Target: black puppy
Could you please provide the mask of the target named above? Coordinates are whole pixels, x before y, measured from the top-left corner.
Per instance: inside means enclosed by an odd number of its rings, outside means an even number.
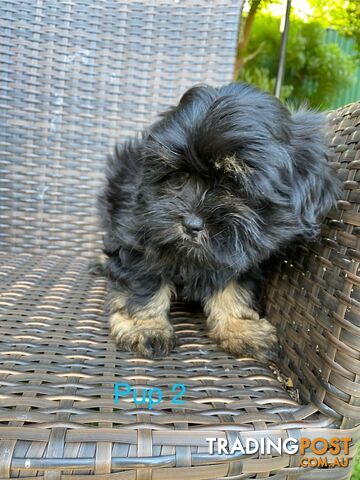
[[[125,143],[109,161],[106,187],[101,198],[106,260],[105,269],[112,285],[110,304],[110,331],[119,347],[146,356],[168,355],[175,343],[173,328],[168,319],[171,295],[176,292],[184,298],[201,302],[205,311],[210,336],[224,349],[238,356],[253,356],[261,360],[272,359],[277,349],[275,328],[257,313],[255,284],[269,259],[294,241],[315,238],[319,229],[319,223],[336,201],[337,183],[329,168],[323,134],[324,120],[322,115],[309,111],[302,111],[292,114],[275,98],[246,84],[231,84],[224,87],[196,86],[185,93],[177,106],[169,110],[139,138]]]

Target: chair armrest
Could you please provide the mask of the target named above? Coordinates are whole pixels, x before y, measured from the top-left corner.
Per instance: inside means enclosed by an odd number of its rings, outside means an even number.
[[[281,347],[281,365],[284,372],[290,376],[302,399],[306,402],[313,402],[322,413],[335,418],[338,425],[346,429],[360,423],[360,304],[359,275],[360,191],[358,183],[360,176],[360,103],[354,103],[329,114],[330,129],[329,143],[343,186],[342,198],[338,202],[338,209],[331,210],[322,227],[319,241],[297,248],[293,260],[284,260],[269,283],[267,295],[267,315],[278,328]]]

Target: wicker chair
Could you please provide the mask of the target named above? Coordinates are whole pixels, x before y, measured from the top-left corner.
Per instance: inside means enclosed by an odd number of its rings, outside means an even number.
[[[278,325],[282,349],[281,374],[249,358],[238,359],[216,349],[205,334],[203,315],[182,304],[173,304],[172,317],[179,341],[177,349],[164,360],[148,360],[118,351],[108,335],[107,316],[103,309],[107,280],[87,274],[88,258],[101,246],[95,212],[95,194],[101,182],[104,159],[116,139],[127,137],[154,118],[155,114],[174,102],[187,87],[200,81],[217,85],[231,80],[240,6],[238,1],[171,0],[36,1],[1,1],[0,38],[2,52],[1,83],[2,117],[0,167],[0,292],[0,478],[84,479],[91,475],[100,480],[222,479],[349,479],[350,468],[337,469],[299,468],[299,455],[254,457],[209,455],[206,438],[293,437],[352,437],[351,458],[360,432],[360,367],[359,239],[360,104],[350,105],[331,114],[332,132],[329,139],[345,189],[337,211],[330,212],[319,242],[299,249],[296,262],[285,261],[268,286],[268,316]],[[137,387],[157,387],[163,389],[163,401],[152,409],[134,403],[131,397],[113,401],[114,382],[126,382]],[[179,382],[187,388],[182,406],[171,403],[171,386]]]

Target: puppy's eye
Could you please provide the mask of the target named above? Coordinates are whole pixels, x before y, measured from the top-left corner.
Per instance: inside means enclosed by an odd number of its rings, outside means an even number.
[[[168,182],[175,178],[175,176],[176,172],[170,172],[166,174],[165,174],[160,178],[159,182],[163,183]]]
[[[175,185],[181,185],[183,184],[189,179],[190,175],[186,173],[178,171],[174,171],[168,173],[163,176],[162,177],[160,181],[162,183],[172,183]]]

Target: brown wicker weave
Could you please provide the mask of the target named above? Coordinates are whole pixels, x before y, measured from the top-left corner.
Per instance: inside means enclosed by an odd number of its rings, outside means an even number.
[[[360,172],[360,103],[355,103],[330,114],[329,118],[332,129],[329,139],[339,175],[343,183],[343,194],[337,210],[330,212],[326,221],[322,227],[321,240],[317,243],[299,248],[295,254],[296,260],[284,261],[279,272],[274,276],[268,292],[268,314],[277,325],[280,334],[283,354],[282,370],[292,378],[298,388],[304,401],[313,403],[324,415],[333,417],[341,428],[349,428],[360,424],[360,280],[359,276],[360,244],[360,191],[359,186]]]
[[[279,457],[256,459],[234,459],[230,462],[220,456],[209,456],[205,438],[217,436],[232,439],[240,435],[242,439],[269,435],[273,438],[302,437],[358,436],[358,432],[344,430],[337,432],[330,428],[342,414],[329,409],[324,402],[307,402],[302,406],[290,397],[268,368],[250,359],[237,359],[217,350],[205,334],[203,318],[182,305],[174,305],[172,316],[179,342],[176,351],[163,360],[146,360],[118,351],[108,335],[107,317],[103,309],[106,287],[105,279],[87,274],[88,260],[79,257],[37,256],[26,254],[1,254],[1,332],[0,459],[0,478],[42,475],[46,478],[70,479],[74,475],[81,479],[93,474],[99,479],[216,479],[220,478],[325,479],[323,470],[308,471],[298,467],[298,457]],[[151,410],[134,404],[131,398],[123,399],[116,406],[113,397],[113,383],[125,381],[138,388],[146,386],[163,388],[164,401]],[[354,357],[353,363],[342,368],[340,376],[333,368],[333,375],[343,379],[351,392],[354,405],[356,387],[354,370],[360,366]],[[185,405],[176,407],[171,404],[170,385],[180,383],[186,386]],[[335,469],[326,474],[326,479],[347,479],[350,471]],[[355,407],[349,406],[343,409],[356,420]],[[310,382],[312,377],[305,368],[301,376]],[[321,343],[319,355],[327,357],[327,351]],[[322,394],[332,386],[323,380]],[[285,312],[292,305],[283,300]],[[302,328],[303,322],[299,319],[297,328]],[[289,334],[294,327],[290,321]],[[344,348],[337,355],[345,355]]]
[[[185,90],[196,83],[224,84],[232,79],[240,6],[240,0],[125,0],[45,0],[2,0],[0,4],[1,92],[1,108],[4,125],[0,128],[1,153],[0,179],[2,183],[0,247],[15,253],[25,251],[40,255],[44,249],[64,256],[70,251],[92,256],[95,245],[100,247],[100,237],[96,219],[96,192],[100,185],[106,154],[112,150],[116,140],[122,140],[148,124],[157,114],[176,102]]]
[[[209,455],[205,438],[292,437],[353,437],[353,445],[359,437],[360,411],[360,328],[358,276],[359,256],[358,234],[360,226],[358,184],[360,165],[360,105],[351,105],[332,114],[333,132],[330,139],[345,188],[339,211],[331,212],[322,232],[321,242],[301,249],[293,262],[284,262],[268,288],[268,315],[280,327],[283,379],[296,388],[287,390],[271,369],[251,359],[237,359],[216,349],[205,334],[203,315],[182,304],[173,304],[172,316],[179,341],[177,349],[165,360],[146,360],[117,350],[108,335],[107,317],[103,307],[106,293],[106,279],[87,274],[88,255],[99,244],[94,205],[105,155],[115,139],[130,134],[179,97],[189,85],[203,80],[216,85],[231,79],[240,2],[234,0],[124,1],[24,1],[0,2],[1,88],[2,118],[0,164],[0,318],[0,479],[15,477],[50,480],[84,479],[91,475],[100,480],[204,480],[208,479],[341,480],[349,478],[350,468],[325,470],[300,468],[298,456],[250,458]],[[136,387],[162,387],[164,401],[150,410],[128,398],[114,404],[113,383],[125,381]],[[172,405],[170,387],[177,382],[186,386],[185,405]]]

